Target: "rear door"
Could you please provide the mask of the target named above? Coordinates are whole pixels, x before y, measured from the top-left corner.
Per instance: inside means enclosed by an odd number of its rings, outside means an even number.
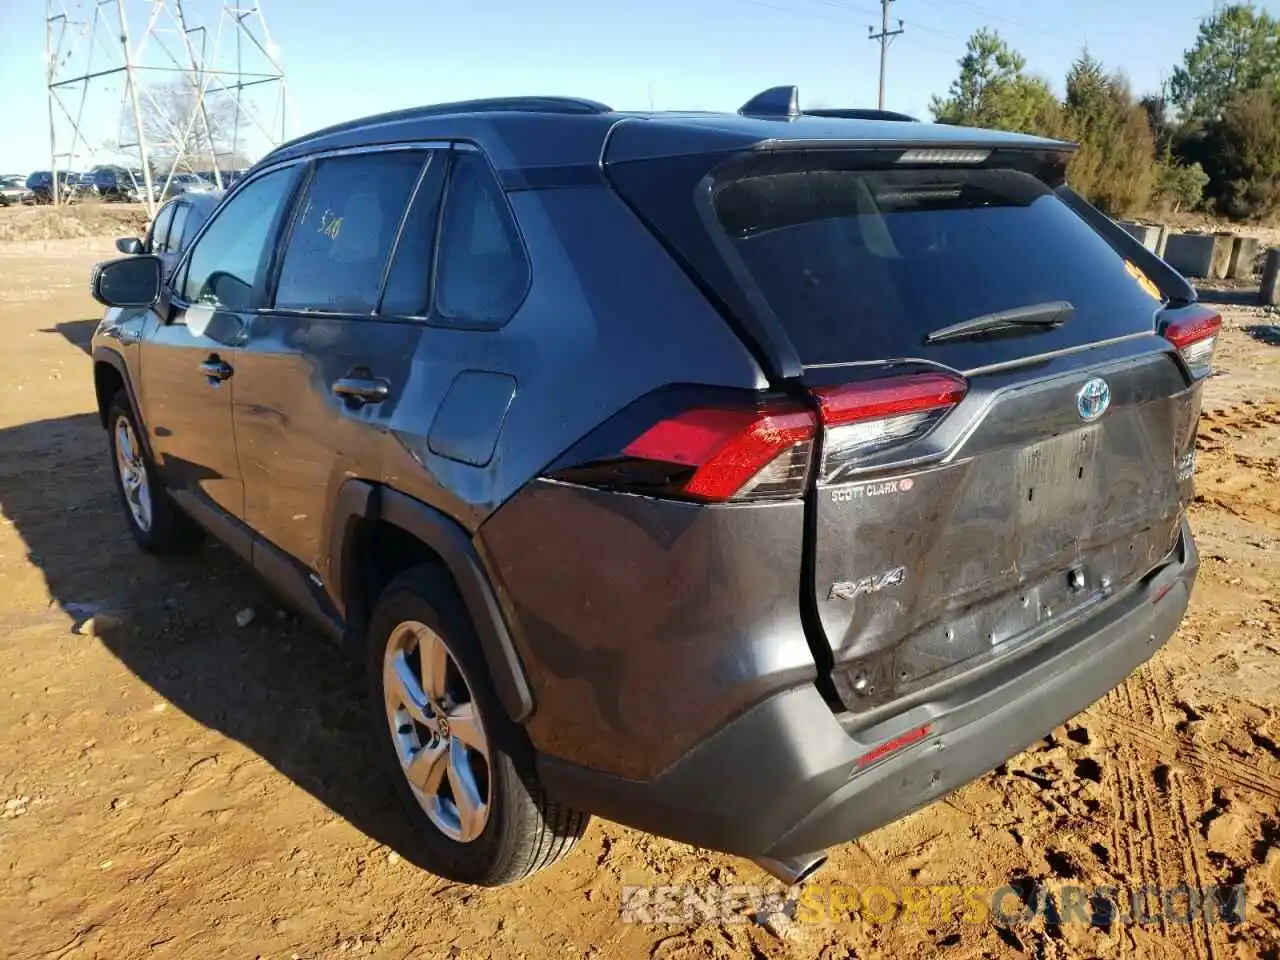
[[[448,150],[383,149],[315,160],[285,241],[272,308],[254,317],[241,352],[236,377],[234,421],[245,486],[245,520],[270,546],[255,554],[255,562],[288,589],[312,590],[326,568],[324,553],[329,517],[328,507],[339,487],[350,477],[380,479],[383,444],[392,442],[388,425],[403,399],[420,327],[410,317],[425,310],[430,279],[432,241]],[[388,267],[398,242],[400,252],[393,269]]]
[[[800,592],[834,664],[836,686],[849,706],[871,707],[1097,604],[1150,571],[1175,545],[1186,499],[1200,389],[1167,340],[1156,335],[1164,305],[1156,285],[1117,253],[1028,169],[978,164],[874,163],[857,156],[778,151],[724,164],[708,195],[719,265],[767,322],[784,330],[799,359],[799,382],[822,410],[822,445],[813,461],[808,554],[813,560]]]

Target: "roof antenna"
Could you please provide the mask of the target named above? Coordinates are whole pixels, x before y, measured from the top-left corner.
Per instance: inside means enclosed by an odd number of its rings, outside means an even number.
[[[746,117],[780,119],[795,119],[801,115],[798,97],[798,86],[778,86],[766,90],[753,97],[738,110],[739,115]]]

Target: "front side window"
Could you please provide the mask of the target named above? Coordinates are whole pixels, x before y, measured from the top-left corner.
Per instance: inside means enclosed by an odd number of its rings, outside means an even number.
[[[390,151],[338,157],[320,161],[295,218],[283,257],[275,301],[276,309],[355,314],[374,313],[390,253],[427,155],[418,151]]]
[[[531,277],[522,242],[501,187],[481,154],[469,151],[457,153],[446,194],[441,233],[435,296],[437,312],[445,319],[468,323],[502,323],[510,319],[523,300]]]
[[[184,277],[180,285],[182,297],[190,303],[207,303],[229,309],[247,309],[251,303],[251,295],[260,271],[265,265],[266,253],[274,237],[274,228],[280,213],[290,194],[295,172],[291,167],[266,174],[254,180],[235,193],[220,210],[192,250]]]

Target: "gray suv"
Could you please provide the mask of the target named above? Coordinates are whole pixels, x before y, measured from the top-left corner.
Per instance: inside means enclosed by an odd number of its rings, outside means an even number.
[[[931,124],[868,110],[800,112],[793,88],[775,88],[731,115],[622,113],[590,101],[523,97],[411,109],[327,128],[269,153],[221,202],[166,280],[157,257],[137,255],[99,265],[92,289],[111,310],[92,341],[95,383],[127,525],[145,550],[181,550],[209,531],[368,667],[373,735],[421,841],[415,861],[457,881],[510,883],[568,854],[592,813],[679,840],[752,858],[788,881],[809,875],[828,848],[881,826],[988,771],[1106,693],[1155,652],[1182,619],[1199,561],[1187,523],[1201,395],[1221,321],[1178,275],[1076,195],[1063,179],[1072,144]]]

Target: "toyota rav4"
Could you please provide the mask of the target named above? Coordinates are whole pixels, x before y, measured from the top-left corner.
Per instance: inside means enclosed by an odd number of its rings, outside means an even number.
[[[431,871],[478,885],[514,881],[566,855],[592,813],[678,840],[752,858],[789,881],[815,870],[826,849],[890,822],[981,775],[1102,696],[1152,655],[1180,623],[1199,562],[1186,522],[1201,394],[1221,322],[1182,278],[1072,191],[1064,179],[1072,144],[926,123],[871,110],[800,111],[793,88],[773,88],[732,114],[623,113],[586,100],[519,97],[412,109],[330,127],[274,150],[237,183],[163,280],[159,258],[142,254],[98,265],[92,289],[111,310],[93,339],[94,378],[126,523],[144,550],[176,551],[208,530],[331,637],[367,661],[376,749],[386,759]]]

